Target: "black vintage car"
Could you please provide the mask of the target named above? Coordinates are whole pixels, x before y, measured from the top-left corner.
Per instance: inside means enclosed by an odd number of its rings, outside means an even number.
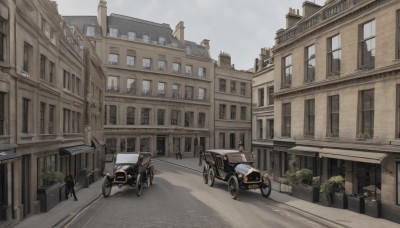
[[[269,197],[271,190],[271,180],[267,174],[262,175],[260,171],[253,167],[253,165],[255,158],[253,154],[236,150],[216,149],[208,150],[201,155],[202,159],[206,162],[203,168],[203,175],[204,183],[213,186],[216,178],[223,181],[228,182],[228,190],[234,200],[235,198],[236,200],[239,190],[260,189],[262,196]]]
[[[136,188],[136,192],[137,196],[141,195],[143,185],[145,182],[148,186],[153,184],[154,174],[154,167],[152,163],[152,154],[148,152],[144,152],[134,153],[131,152],[127,153],[118,153],[116,157],[114,166],[112,174],[107,174],[104,179],[102,187],[102,195],[106,198],[110,195],[111,191],[113,185],[117,185],[120,189],[123,185],[129,185]]]

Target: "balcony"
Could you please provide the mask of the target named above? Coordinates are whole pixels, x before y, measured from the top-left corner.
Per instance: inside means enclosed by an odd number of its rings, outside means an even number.
[[[118,86],[107,86],[107,90],[105,91],[112,93],[119,93],[119,91],[120,91]]]

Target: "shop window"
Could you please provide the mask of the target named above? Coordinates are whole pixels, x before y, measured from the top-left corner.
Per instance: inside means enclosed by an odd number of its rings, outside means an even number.
[[[106,154],[112,154],[116,153],[116,140],[117,142],[116,138],[107,138],[106,141],[106,151],[105,149]]]
[[[37,174],[38,180],[38,186],[42,186],[46,183],[43,182],[43,178],[46,172],[47,173],[56,171],[56,155],[51,155],[49,156],[38,158],[38,176]]]
[[[328,162],[328,176],[329,178],[333,176],[342,176],[344,179],[345,175],[345,162],[344,160],[336,159],[329,159]]]
[[[136,138],[127,138],[127,152],[135,152]]]
[[[377,164],[361,163],[356,163],[358,164],[356,176],[357,177],[358,189],[358,194],[365,196],[365,197],[374,199],[379,200],[381,199],[381,166]]]
[[[150,138],[141,138],[140,141],[140,152],[150,152]]]
[[[185,140],[185,152],[191,152],[192,142],[192,138],[188,137],[186,137]]]

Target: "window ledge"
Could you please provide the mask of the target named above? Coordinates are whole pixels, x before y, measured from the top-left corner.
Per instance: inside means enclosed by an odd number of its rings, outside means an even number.
[[[28,133],[29,134],[25,133],[21,133],[23,134],[19,137],[22,139],[32,139],[33,137],[33,135]]]

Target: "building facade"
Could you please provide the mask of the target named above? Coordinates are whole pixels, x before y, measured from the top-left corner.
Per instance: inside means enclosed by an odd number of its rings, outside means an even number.
[[[256,164],[261,170],[268,171],[269,174],[272,175],[273,148],[274,128],[274,68],[273,59],[270,55],[270,50],[262,47],[260,55],[255,61],[254,72],[252,80],[252,151],[256,156]]]
[[[147,151],[152,152],[154,156],[174,156],[178,153],[188,156],[195,156],[200,146],[207,148],[214,143],[214,117],[212,111],[214,98],[213,83],[214,66],[209,54],[209,41],[205,39],[199,44],[184,39],[184,22],[179,22],[173,31],[168,24],[161,24],[116,14],[107,15],[107,1],[101,0],[98,6],[98,16],[69,16],[63,17],[68,23],[75,26],[93,42],[100,57],[107,75],[104,116],[106,152],[112,156],[119,152]]]
[[[220,53],[218,61],[215,68],[215,96],[214,109],[213,107],[215,118],[215,143],[214,148],[237,149],[239,142],[242,142],[245,151],[251,151],[251,145],[251,78],[252,74],[250,72],[237,70],[231,64],[231,58],[229,54],[225,53]]]
[[[382,217],[399,222],[400,189],[399,136],[399,88],[400,76],[399,72],[400,2],[389,0],[384,1],[372,0],[351,1],[347,0],[331,0],[320,6],[310,2],[303,2],[303,16],[291,9],[286,17],[287,27],[278,31],[274,48],[275,68],[274,84],[275,88],[275,130],[274,149],[279,155],[273,164],[279,164],[279,168],[274,175],[275,181],[281,181],[284,174],[295,162],[297,167],[311,169],[315,176],[320,176],[322,184],[331,176],[341,175],[345,180],[345,192],[348,196],[354,193],[365,196],[365,202],[381,210]]]
[[[56,3],[47,0],[29,1],[25,0],[17,1],[7,1],[0,2],[0,158],[0,226],[7,226],[31,214],[38,213],[40,209],[39,191],[48,187],[45,176],[59,171],[64,175],[71,174],[81,179],[83,184],[87,179],[94,180],[89,176],[99,169],[99,164],[93,162],[94,158],[102,156],[95,153],[90,143],[85,143],[91,139],[86,139],[85,129],[91,128],[83,122],[85,114],[86,92],[85,85],[89,83],[85,77],[84,53],[81,44],[80,36],[66,25],[58,13]],[[100,89],[104,91],[104,85],[99,85]],[[99,70],[95,77],[101,77]],[[90,60],[95,60],[94,56],[89,56]],[[96,62],[97,67],[102,67]],[[103,74],[103,84],[105,79]]]

